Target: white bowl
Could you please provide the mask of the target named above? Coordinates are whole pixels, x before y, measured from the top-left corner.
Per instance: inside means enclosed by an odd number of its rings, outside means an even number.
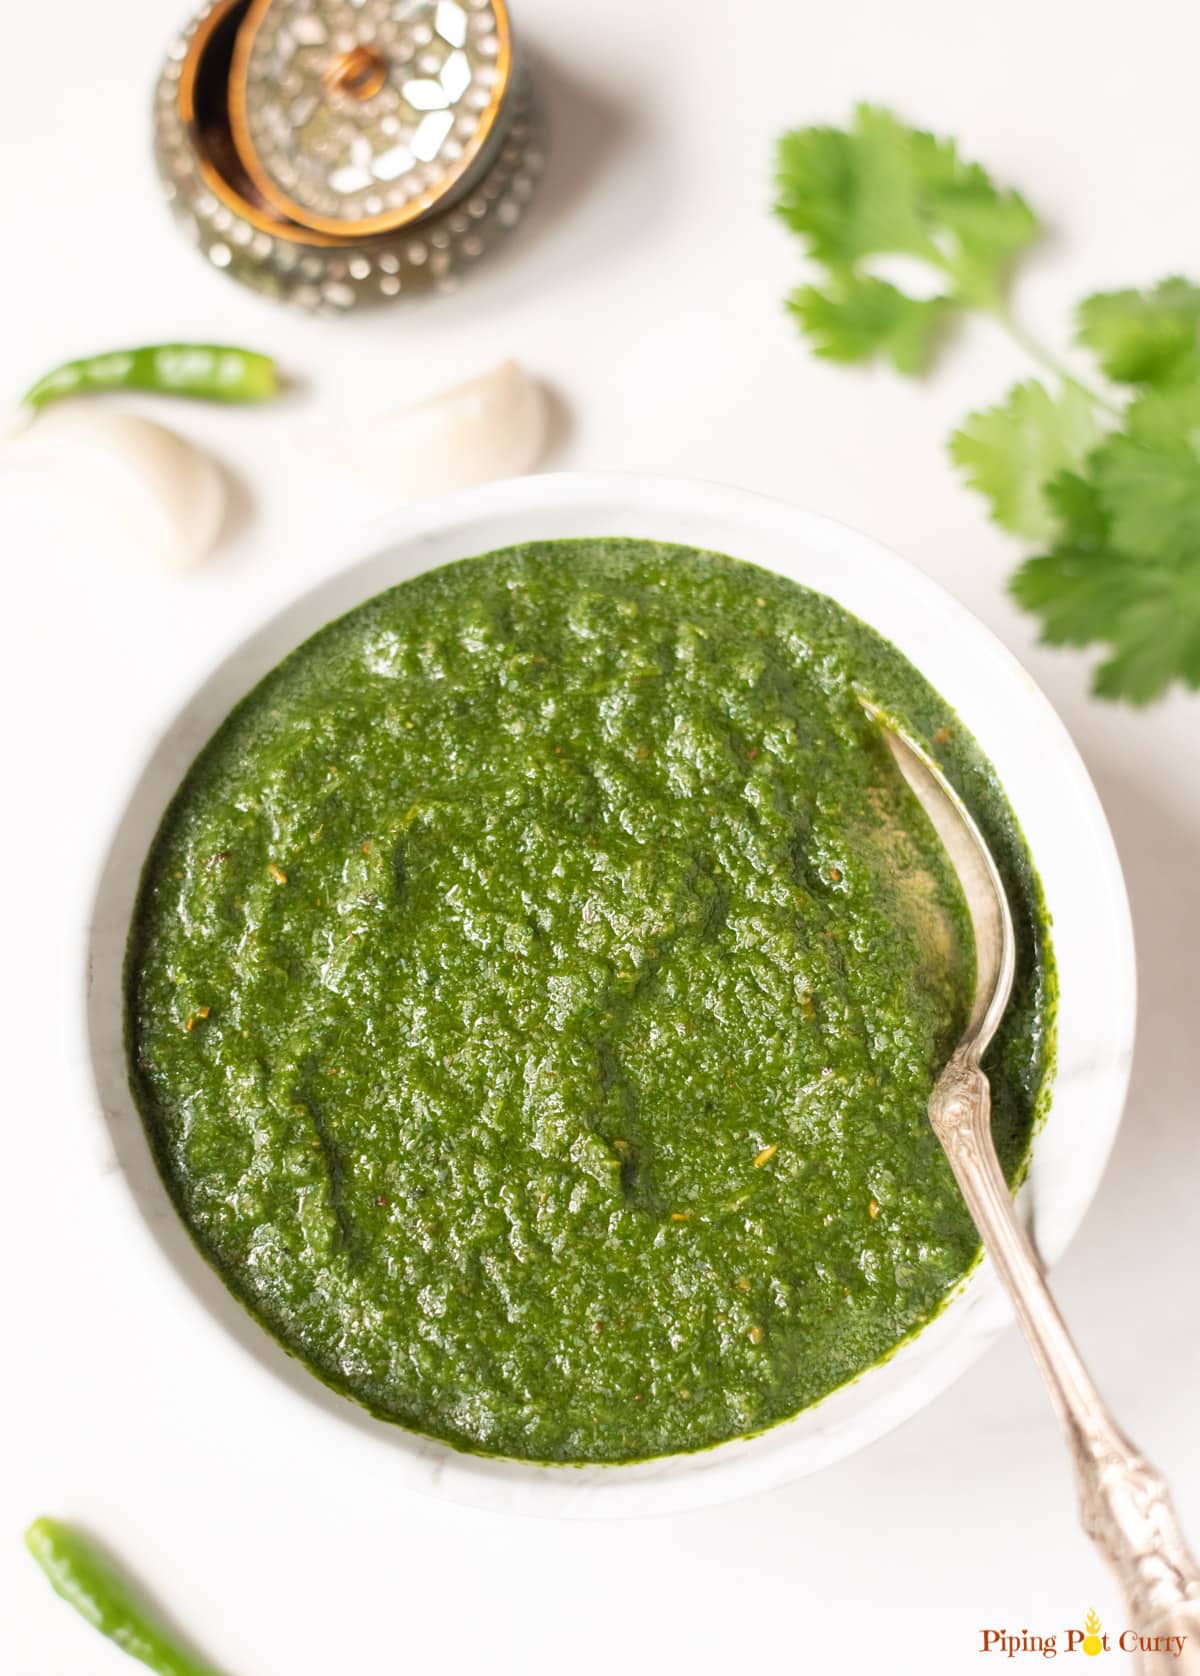
[[[507,481],[403,510],[361,540],[332,577],[240,644],[170,726],[131,797],[101,880],[91,938],[94,973],[89,1010],[92,1061],[109,1126],[140,1208],[182,1282],[180,1307],[196,1311],[204,1356],[250,1353],[277,1378],[279,1421],[300,1450],[336,1451],[349,1476],[436,1490],[454,1500],[513,1511],[573,1517],[658,1512],[727,1500],[796,1479],[876,1440],[946,1389],[1011,1316],[989,1265],[980,1265],[937,1319],[889,1360],[766,1434],[703,1452],[629,1466],[542,1466],[470,1456],[378,1420],[323,1387],[258,1328],[207,1271],[165,1205],[126,1086],[121,1039],[119,963],[140,864],[164,807],[192,756],[237,699],[285,653],[323,623],[396,581],[443,563],[520,541],[591,536],[643,537],[710,548],[762,565],[832,597],[895,644],[956,710],[995,766],[1029,844],[1046,893],[1060,978],[1058,1058],[1049,1113],[1037,1136],[1021,1199],[1048,1264],[1060,1257],[1092,1198],[1114,1139],[1127,1084],[1135,1017],[1134,957],[1128,905],[1114,845],[1094,789],[1066,731],[1027,673],[988,630],[923,574],[867,537],[786,504],[725,487],[649,476],[558,475]]]

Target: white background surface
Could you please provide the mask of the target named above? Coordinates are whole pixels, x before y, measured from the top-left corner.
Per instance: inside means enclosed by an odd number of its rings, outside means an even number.
[[[946,133],[1033,198],[1051,232],[1023,270],[1016,301],[1028,324],[1060,342],[1071,302],[1084,291],[1197,268],[1198,14],[1173,0],[1011,0],[1003,8],[929,0],[813,7],[772,0],[696,4],[523,0],[517,18],[538,53],[557,137],[550,172],[526,235],[453,297],[358,319],[316,323],[290,315],[206,271],[159,210],[148,153],[148,93],[173,15],[150,0],[106,7],[61,0],[21,9],[0,67],[0,169],[5,207],[5,387],[12,393],[63,355],[160,337],[225,338],[274,350],[306,387],[274,412],[171,411],[170,420],[235,465],[247,489],[235,537],[205,572],[185,582],[158,575],[114,548],[77,505],[4,479],[3,688],[2,948],[4,1377],[0,1381],[0,1669],[15,1676],[117,1676],[122,1658],[55,1601],[19,1545],[22,1525],[43,1510],[88,1523],[120,1552],[232,1676],[529,1676],[746,1667],[953,1674],[980,1668],[981,1627],[1063,1631],[1093,1605],[1114,1629],[1122,1611],[1076,1525],[1066,1458],[1033,1372],[1012,1330],[954,1390],[891,1438],[816,1479],[731,1507],[635,1524],[520,1522],[340,1483],[336,1460],[289,1460],[272,1451],[267,1382],[247,1357],[245,1384],[202,1385],[189,1336],[68,1054],[76,1036],[83,933],[96,866],[125,795],[129,747],[239,633],[324,573],[320,538],[380,511],[345,478],[313,468],[293,441],[304,426],[384,409],[515,353],[560,393],[562,416],[552,466],[667,470],[717,477],[788,496],[864,528],[914,559],[977,611],[1028,663],[1070,725],[1106,803],[1128,875],[1140,950],[1143,1009],[1130,1109],[1103,1189],[1057,1279],[1062,1300],[1103,1387],[1132,1434],[1171,1475],[1194,1537],[1200,1539],[1200,1341],[1193,1325],[1200,1244],[1192,1026],[1200,1003],[1198,702],[1180,699],[1140,716],[1087,699],[1085,659],[1039,651],[1001,586],[1015,555],[948,470],[942,442],[955,421],[1026,369],[983,324],[966,330],[926,385],[814,363],[778,305],[799,269],[796,248],[767,215],[772,136],[785,125],[844,118],[856,97],[875,97]]]

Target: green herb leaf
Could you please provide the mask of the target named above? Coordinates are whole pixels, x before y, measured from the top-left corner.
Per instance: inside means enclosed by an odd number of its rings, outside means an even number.
[[[1193,688],[1200,687],[1200,546],[1181,543],[1145,558],[1119,548],[1108,506],[1120,503],[1120,494],[1102,483],[1114,443],[1124,445],[1128,439],[1118,438],[1105,445],[1089,462],[1096,480],[1065,472],[1047,486],[1046,497],[1060,522],[1057,539],[1050,551],[1026,561],[1012,578],[1011,591],[1018,602],[1041,618],[1043,640],[1053,645],[1107,645],[1110,655],[1099,665],[1092,686],[1097,695],[1143,705],[1161,696],[1176,679]]]
[[[800,293],[793,305],[803,327],[813,332],[821,353],[854,360],[876,348],[888,354],[905,371],[919,367],[937,320],[951,307],[997,308],[1013,259],[1037,234],[1036,218],[1019,194],[999,190],[979,165],[962,161],[953,142],[907,127],[888,111],[862,104],[849,131],[819,126],[788,133],[778,144],[776,214],[806,241],[810,255],[828,270],[830,283],[820,291]],[[871,272],[871,260],[898,255],[923,260],[938,277],[943,295],[930,299],[911,296]],[[884,292],[870,289],[871,280],[885,286]]]
[[[982,168],[961,158],[953,142],[907,126],[887,111],[863,104],[849,128],[813,127],[786,134],[778,144],[776,212],[826,272],[821,282],[797,289],[788,305],[819,356],[846,363],[883,355],[905,374],[921,370],[945,324],[964,309],[985,311],[1058,382],[1017,384],[1001,405],[972,413],[949,441],[952,458],[988,503],[995,523],[1045,548],[1021,567],[1011,584],[1014,597],[1040,617],[1046,642],[1108,649],[1093,683],[1098,694],[1146,704],[1176,682],[1200,687],[1200,285],[1176,276],[1148,289],[1096,293],[1077,312],[1077,342],[1094,353],[1108,378],[1133,390],[1123,413],[1016,328],[1002,302],[1012,261],[1037,233],[1037,220],[1018,193],[1000,190]],[[909,295],[898,272],[904,263],[924,265],[933,280]]]
[[[1065,384],[1057,399],[1035,380],[1014,386],[1003,405],[972,414],[950,439],[949,452],[972,486],[989,500],[993,519],[1004,528],[1035,541],[1048,541],[1054,534],[1056,521],[1044,494],[1045,484],[1064,468],[1079,466],[1102,433],[1092,404],[1086,394],[1073,384]]]
[[[787,302],[800,322],[818,355],[838,362],[856,362],[878,354],[885,354],[902,373],[918,372],[927,360],[932,342],[946,311],[942,299],[915,300],[884,280],[850,277],[825,292],[811,286],[800,289]]]
[[[1095,693],[1141,705],[1159,697],[1175,680],[1193,688],[1200,686],[1200,385],[1149,392],[1130,405],[1124,429],[1108,437],[1089,453],[1083,473],[1064,472],[1046,487],[1045,497],[1057,527],[1051,551],[1027,561],[1012,580],[1013,596],[1042,619],[1043,637],[1049,644],[1105,644],[1111,653],[1096,671]]]
[[[1143,567],[1119,554],[1080,555],[1067,548],[1060,548],[1026,561],[1015,574],[1010,589],[1019,603],[1043,619],[1043,640],[1050,644],[1107,645],[1111,653],[1098,667],[1092,683],[1095,695],[1142,705],[1161,697],[1176,678],[1192,689],[1200,687],[1200,565]]]
[[[1152,562],[1164,555],[1200,554],[1200,386],[1191,385],[1175,391],[1153,391],[1132,403],[1126,414],[1126,430],[1111,437],[1091,458],[1091,470],[1116,548]]]
[[[1011,592],[1024,607],[1042,616],[1044,642],[1058,645],[1083,646],[1110,638],[1115,603],[1118,615],[1125,604],[1135,601],[1140,585],[1137,569],[1111,550],[1109,524],[1094,484],[1073,472],[1064,472],[1045,487],[1045,499],[1059,519],[1057,544],[1048,552],[1025,561],[1011,580]]]
[[[1077,311],[1077,340],[1096,354],[1107,377],[1118,383],[1160,385],[1200,375],[1200,288],[1183,278],[1167,278],[1150,291],[1125,290],[1095,294],[1083,300]]]
[[[1200,455],[1200,379],[1189,383],[1161,389],[1147,389],[1131,402],[1125,413],[1125,423],[1130,435],[1148,446],[1170,448],[1182,443]]]

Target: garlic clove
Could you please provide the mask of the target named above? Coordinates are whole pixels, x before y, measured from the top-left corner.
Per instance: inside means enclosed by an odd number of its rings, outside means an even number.
[[[172,569],[187,570],[204,558],[216,541],[224,515],[227,489],[220,468],[208,457],[162,424],[92,402],[63,401],[47,409],[0,445],[0,463],[33,466],[52,474],[57,483],[92,496],[135,544]]]
[[[413,500],[529,471],[545,450],[548,427],[547,401],[544,390],[513,360],[506,360],[487,372],[459,386],[367,423],[307,433],[302,440],[311,453],[352,472],[395,501]]]

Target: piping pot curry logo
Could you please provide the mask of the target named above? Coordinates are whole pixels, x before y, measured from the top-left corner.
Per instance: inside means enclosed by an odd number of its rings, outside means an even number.
[[[1010,1660],[1025,1654],[1054,1659],[1058,1654],[1080,1653],[1090,1657],[1114,1651],[1130,1654],[1153,1652],[1180,1659],[1188,1638],[1186,1634],[1152,1636],[1127,1629],[1112,1635],[1104,1629],[1094,1608],[1089,1608],[1082,1627],[1040,1634],[1025,1628],[1016,1631],[1005,1629],[982,1629],[979,1652],[998,1653]]]
[[[1090,1656],[1094,1656],[1107,1649],[1101,1634],[1101,1623],[1094,1609],[1089,1609],[1085,1621],[1084,1637],[1081,1643],[1081,1651]]]

